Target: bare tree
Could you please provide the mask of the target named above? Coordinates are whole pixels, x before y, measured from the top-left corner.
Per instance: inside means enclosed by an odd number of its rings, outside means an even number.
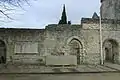
[[[0,16],[0,18],[5,18],[5,17],[9,19],[13,19],[14,18],[10,17],[10,14],[14,14],[10,12],[12,12],[12,11],[19,7],[22,8],[24,8],[21,6],[25,3],[27,3],[29,5],[28,1],[30,0],[0,0],[0,14],[3,16]]]

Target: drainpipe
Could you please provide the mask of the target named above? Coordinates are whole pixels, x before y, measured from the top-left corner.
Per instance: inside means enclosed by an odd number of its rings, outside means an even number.
[[[102,44],[103,40],[102,42],[102,31],[101,18],[101,14],[100,12],[100,16],[99,20],[100,18],[99,23],[100,21],[99,25],[100,24],[99,28],[100,32],[100,64],[103,65],[104,64],[103,59],[103,55]]]

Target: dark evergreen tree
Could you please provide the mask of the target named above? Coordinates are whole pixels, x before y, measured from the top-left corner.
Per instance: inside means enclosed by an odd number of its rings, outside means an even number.
[[[71,21],[68,21],[69,26],[71,23]]]
[[[58,24],[67,24],[67,18],[66,14],[65,5],[63,6],[63,10],[62,14],[61,19]]]
[[[58,24],[62,24],[62,21],[60,19]]]

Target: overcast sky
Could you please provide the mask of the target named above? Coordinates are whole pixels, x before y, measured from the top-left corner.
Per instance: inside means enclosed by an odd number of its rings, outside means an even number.
[[[57,24],[61,16],[63,5],[64,4],[66,5],[66,9],[68,20],[71,20],[72,24],[80,24],[80,21],[82,17],[91,17],[95,11],[96,12],[99,14],[100,2],[100,0],[38,0],[30,2],[31,7],[30,5],[29,7],[27,6],[24,7],[25,11],[22,11],[22,15],[17,15],[13,17],[17,20],[7,23],[1,24],[0,26],[9,27],[16,28],[14,27],[21,28],[44,28],[46,25],[51,24]]]

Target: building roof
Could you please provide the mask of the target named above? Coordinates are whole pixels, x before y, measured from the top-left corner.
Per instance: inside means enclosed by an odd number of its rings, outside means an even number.
[[[92,17],[94,19],[99,19],[99,17],[95,11]]]

